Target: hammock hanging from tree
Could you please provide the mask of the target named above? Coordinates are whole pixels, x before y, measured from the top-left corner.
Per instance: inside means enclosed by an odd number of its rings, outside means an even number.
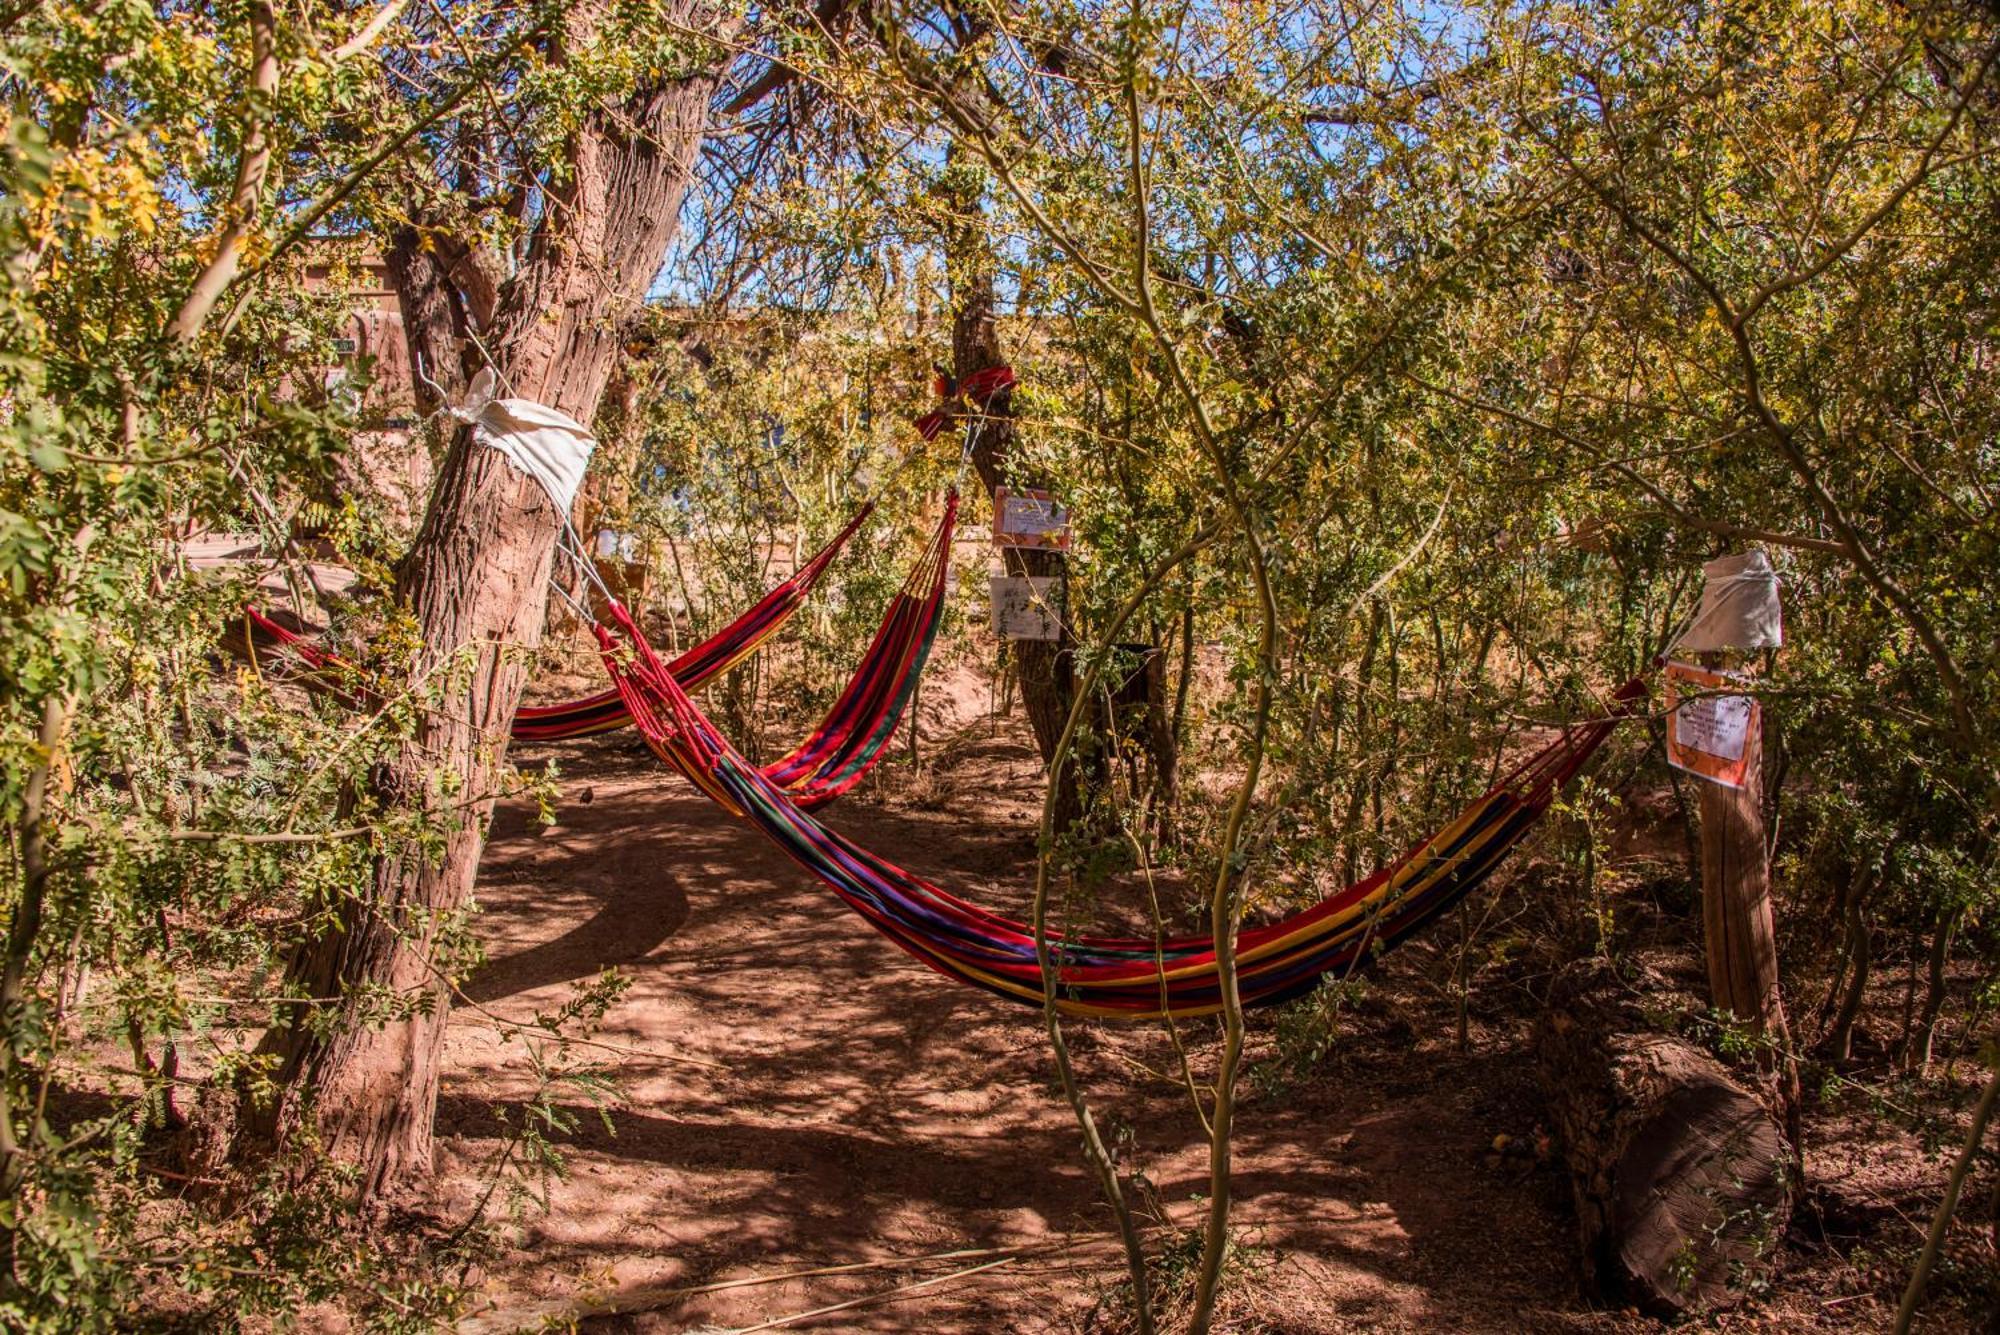
[[[795,613],[875,507],[872,499],[814,556],[755,605],[712,636],[676,658],[668,667],[686,690],[693,691],[753,653]],[[616,689],[546,706],[524,705],[517,710],[511,734],[516,741],[554,741],[604,733],[630,726],[631,719]],[[828,736],[823,728],[779,765],[788,771],[778,781],[808,800],[828,784],[839,782],[839,787],[816,800],[822,801],[851,786],[866,768],[850,727]],[[1010,366],[999,364],[955,382],[941,375],[934,386],[941,405],[913,423],[924,441],[934,440],[962,404],[973,408],[975,426],[998,397],[1015,389],[1018,380]],[[246,619],[276,642],[299,653],[310,668],[349,667],[342,659],[247,605]],[[926,563],[918,562],[864,662],[864,676],[897,615],[910,615],[909,597],[920,582]],[[941,610],[943,571],[939,569],[922,652],[913,660],[920,671]],[[947,560],[957,498],[955,486],[934,548]],[[915,681],[898,684],[896,713]],[[893,713],[876,749],[895,725]],[[838,706],[827,722],[837,722]]]
[[[695,690],[753,653],[800,608],[841,551],[874,510],[873,501],[863,505],[845,527],[786,580],[723,628],[674,659],[670,668],[689,690]],[[522,706],[517,712],[511,735],[517,741],[553,741],[603,733],[630,726],[631,721],[615,688],[574,700],[539,706]],[[316,670],[335,668],[360,671],[345,659],[246,604],[243,612],[253,628],[283,647],[296,652],[307,667]]]
[[[720,631],[677,657],[669,667],[688,690],[693,690],[742,661],[790,619],[874,509],[873,501],[863,504],[848,524],[796,572]],[[609,732],[630,726],[631,720],[615,689],[567,702],[518,709],[511,732],[516,741],[554,741]]]
[[[955,489],[947,494],[945,513],[931,541],[895,596],[856,672],[818,727],[790,754],[760,769],[763,779],[786,793],[792,804],[805,808],[822,806],[855,786],[884,752],[916,690],[942,620],[959,497]],[[670,764],[677,762],[642,728],[649,747]]]
[[[959,498],[955,489],[948,493],[943,518],[892,601],[856,672],[821,723],[792,752],[764,768],[765,775],[802,807],[821,806],[856,786],[882,754],[915,691],[941,622]],[[695,690],[757,649],[793,614],[872,507],[866,507],[813,559],[725,629],[663,666],[687,692]],[[516,740],[553,740],[601,733],[631,725],[631,716],[615,687],[599,695],[519,714],[512,734]],[[247,606],[244,611],[254,626],[296,651],[310,668],[348,667],[345,660]]]
[[[941,973],[1011,1000],[1039,1005],[1044,995],[1032,928],[982,909],[887,861],[824,826],[725,740],[678,684],[620,605],[609,607],[619,636],[601,625],[595,628],[614,684],[652,748],[722,806],[746,819],[898,946]],[[1464,814],[1390,866],[1282,921],[1240,932],[1237,952],[1238,990],[1246,1006],[1273,1004],[1305,994],[1330,972],[1355,969],[1440,917],[1493,872],[1645,692],[1637,678],[1616,692],[1614,711],[1603,719],[1566,728],[1474,803]],[[1050,934],[1060,1010],[1073,1015],[1133,1018],[1206,1015],[1222,1009],[1216,956],[1212,937],[1134,938]]]

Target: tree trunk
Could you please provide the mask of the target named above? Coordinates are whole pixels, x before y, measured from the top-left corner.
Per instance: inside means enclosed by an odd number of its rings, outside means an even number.
[[[997,332],[995,272],[997,263],[983,230],[983,200],[970,191],[953,204],[954,223],[946,229],[945,241],[953,307],[953,376],[956,381],[1005,362]],[[1052,760],[1074,697],[1074,645],[1066,617],[1055,641],[1012,641],[1022,700],[1043,762]],[[1008,482],[1008,466],[1014,435],[1010,392],[995,398],[972,449],[971,466],[988,493]],[[1062,552],[1006,547],[1001,553],[1007,574],[1062,579],[1065,561]],[[1074,763],[1059,777],[1057,829],[1069,827],[1081,808]],[[968,170],[974,155],[952,146],[946,155],[963,170]]]
[[[1844,1063],[1852,1059],[1854,1029],[1866,996],[1872,965],[1872,935],[1867,922],[1864,905],[1858,898],[1849,908],[1849,952],[1846,988],[1830,1033],[1823,1045],[1827,1054],[1835,1063]]]
[[[1712,1002],[1758,1032],[1783,1024],[1762,806],[1757,789],[1758,763],[1753,755],[1745,787],[1738,789],[1703,781],[1699,791],[1702,838],[1703,925]]]
[[[443,397],[458,396],[469,379],[460,354],[467,346],[463,306],[452,289],[445,268],[417,226],[407,225],[395,228],[383,258],[396,294],[413,371],[414,399],[420,414],[427,417],[445,405]]]
[[[1924,1005],[1915,1029],[1908,1042],[1904,1063],[1906,1069],[1920,1075],[1927,1074],[1931,1063],[1937,1022],[1946,996],[1948,970],[1953,939],[1963,914],[1962,908],[1954,905],[1940,912],[1935,925],[1928,958],[1927,983]]]
[[[1740,1298],[1781,1245],[1791,1210],[1791,1157],[1783,1133],[1762,1100],[1735,1082],[1724,1067],[1704,1052],[1669,1035],[1648,1031],[1638,998],[1656,1001],[1666,987],[1663,979],[1620,980],[1610,964],[1592,959],[1572,966],[1556,978],[1536,1040],[1538,1072],[1571,1177],[1586,1280],[1597,1295],[1668,1315],[1727,1304]]]
[[[1761,791],[1763,743],[1754,728],[1746,739],[1749,754],[1744,787],[1734,788],[1706,781],[1700,783],[1703,924],[1712,1005],[1766,1041],[1759,1051],[1760,1064],[1772,1075],[1773,1094],[1794,1142],[1799,1132],[1801,1093],[1780,991],[1774,917],[1770,898],[1770,861]]]
[[[337,925],[303,947],[290,968],[287,996],[337,999],[333,1025],[280,1024],[267,1034],[263,1050],[277,1058],[278,1105],[249,1111],[243,1149],[281,1145],[310,1125],[326,1151],[357,1166],[363,1199],[430,1169],[439,1057],[452,990],[435,965],[432,948],[468,901],[503,766],[506,743],[531,656],[541,640],[554,545],[563,517],[534,482],[461,428],[441,471],[422,529],[400,572],[398,593],[421,627],[423,646],[409,667],[409,689],[436,692],[415,734],[373,780],[386,810],[421,811],[444,833],[436,856],[414,844],[381,854],[365,902],[346,908]],[[523,268],[503,289],[486,343],[506,393],[548,404],[583,422],[592,420],[629,321],[638,313],[673,233],[714,85],[712,72],[639,92],[615,109],[594,115],[570,142],[572,173],[552,197]],[[379,1017],[385,992],[400,1003],[386,1022]]]

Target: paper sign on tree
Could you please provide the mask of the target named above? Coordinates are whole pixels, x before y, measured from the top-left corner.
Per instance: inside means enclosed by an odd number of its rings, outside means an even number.
[[[992,627],[1003,639],[1053,641],[1059,638],[1060,624],[1054,608],[1055,582],[1054,577],[1023,577],[996,575],[991,578]]]
[[[1013,489],[1002,487],[995,490],[993,539],[996,546],[1064,550],[1070,548],[1071,534],[1067,510],[1055,500],[1049,491],[1041,489]]]
[[[1731,693],[1742,685],[1741,680],[1689,664],[1669,661],[1665,673],[1668,709],[1667,758],[1671,765],[1706,780],[1733,788],[1744,788],[1753,751],[1750,740],[1761,728],[1760,704],[1753,696]]]

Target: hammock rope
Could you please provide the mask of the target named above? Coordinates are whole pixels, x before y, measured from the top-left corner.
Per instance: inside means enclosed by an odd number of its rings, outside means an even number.
[[[608,607],[614,628],[595,627],[606,665],[632,716],[654,750],[715,801],[755,827],[893,943],[943,975],[1017,1002],[1041,1004],[1044,984],[1029,926],[989,912],[864,849],[820,822],[731,746],[680,686],[621,604]],[[1618,691],[1607,717],[1563,729],[1555,739],[1526,758],[1458,818],[1393,864],[1278,922],[1240,932],[1237,955],[1239,990],[1245,1005],[1269,1005],[1304,994],[1330,971],[1356,967],[1424,928],[1492,874],[1646,691],[1636,678]],[[1051,933],[1058,1008],[1071,1015],[1130,1018],[1209,1015],[1222,1008],[1213,938],[1199,936],[1153,939]]]

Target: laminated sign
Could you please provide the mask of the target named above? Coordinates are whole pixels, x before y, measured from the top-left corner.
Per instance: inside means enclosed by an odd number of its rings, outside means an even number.
[[[1669,661],[1665,671],[1668,711],[1667,756],[1670,765],[1709,781],[1737,789],[1745,786],[1752,751],[1751,738],[1761,727],[1760,705],[1753,696],[1728,693],[1742,685],[1740,679],[1685,663]]]
[[[993,539],[996,546],[1064,550],[1070,547],[1071,535],[1067,510],[1055,500],[1050,492],[1040,489],[1011,489],[1002,487],[995,490]]]
[[[991,578],[992,625],[995,633],[1004,638],[1018,640],[1056,641],[1059,637],[1059,621],[1054,609],[1055,581],[1053,577],[1023,577],[996,575]]]

